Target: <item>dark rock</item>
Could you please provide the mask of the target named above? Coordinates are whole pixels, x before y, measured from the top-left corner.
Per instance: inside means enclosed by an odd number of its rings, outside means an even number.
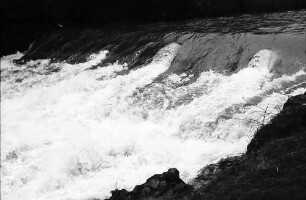
[[[231,157],[224,159],[220,160],[218,163],[212,164],[209,165],[200,170],[199,174],[198,175],[192,183],[196,190],[197,189],[201,188],[202,189],[208,186],[212,181],[217,180],[218,177],[225,171],[227,171],[231,173],[235,173],[238,171],[237,167],[236,167],[243,158],[244,157],[234,156],[236,157]]]
[[[306,120],[306,95],[300,95],[293,97],[289,98],[285,104],[281,113],[271,121],[271,123],[261,128],[253,139],[248,146],[247,154],[257,152],[258,149],[265,144],[273,140],[281,138],[288,137],[299,132],[305,132]]]
[[[145,199],[166,199],[181,198],[187,193],[191,191],[191,187],[183,182],[179,177],[179,172],[176,168],[172,168],[167,171],[161,174],[157,174],[149,178],[144,184],[136,186],[130,193],[125,190],[116,190],[112,191],[112,195],[110,200],[122,200]]]
[[[246,200],[251,199],[294,199],[299,200],[306,199],[306,164],[306,94],[289,98],[285,104],[282,111],[268,124],[262,127],[256,134],[248,146],[247,153],[239,157],[233,157],[222,160],[219,162],[203,168],[193,184],[195,187],[195,192],[188,197],[188,199],[198,200],[207,199],[211,200],[218,199],[242,199]]]
[[[123,200],[127,198],[129,194],[127,193],[129,192],[124,189],[121,190],[115,190],[111,192],[112,196],[112,199],[121,200]]]

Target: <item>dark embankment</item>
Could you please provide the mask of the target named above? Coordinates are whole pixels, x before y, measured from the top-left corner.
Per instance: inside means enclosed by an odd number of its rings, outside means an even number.
[[[246,200],[255,199],[292,199],[301,200],[306,199],[306,145],[306,92],[305,94],[289,98],[285,104],[282,111],[268,124],[262,127],[256,134],[248,146],[246,154],[240,156],[224,159],[215,164],[208,165],[202,169],[196,179],[192,182],[190,186],[184,183],[179,178],[178,171],[172,169],[161,175],[155,175],[148,179],[146,183],[135,187],[134,191],[128,192],[125,190],[117,190],[112,192],[111,200],[127,200],[140,199],[144,200],[163,199],[183,199],[202,200],[225,199],[242,199]]]
[[[40,35],[53,30],[70,28],[97,27],[107,24],[118,23],[122,24],[131,23],[144,23],[151,22],[180,20],[213,16],[222,16],[237,15],[245,13],[264,12],[270,12],[301,9],[306,8],[306,2],[301,0],[293,0],[289,1],[285,0],[145,0],[132,0],[128,1],[124,0],[89,0],[85,1],[77,0],[30,0],[26,1],[14,0],[5,0],[1,2],[1,21],[2,27],[1,42],[1,55],[13,53],[18,50],[23,51],[27,49],[30,43]]]

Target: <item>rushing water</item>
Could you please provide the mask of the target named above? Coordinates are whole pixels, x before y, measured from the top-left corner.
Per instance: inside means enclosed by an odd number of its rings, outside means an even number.
[[[29,61],[19,66],[12,61],[23,57],[21,52],[1,58],[1,199],[19,200],[48,199],[77,199],[104,198],[109,196],[111,190],[118,188],[132,189],[136,184],[142,183],[153,174],[163,172],[172,167],[178,168],[184,181],[190,181],[202,167],[227,156],[244,153],[248,143],[257,129],[278,113],[289,96],[305,92],[306,79],[305,64],[302,59],[296,58],[296,62],[289,64],[284,60],[281,69],[291,73],[276,74],[274,69],[280,66],[283,54],[276,49],[261,49],[254,53],[249,61],[229,75],[211,69],[194,72],[176,73],[171,68],[184,44],[172,42],[161,48],[147,64],[129,70],[128,65],[119,62],[109,63],[102,67],[92,68],[106,59],[110,52],[103,50],[87,57],[87,61],[79,64],[69,64],[65,62],[53,62],[49,59]]]

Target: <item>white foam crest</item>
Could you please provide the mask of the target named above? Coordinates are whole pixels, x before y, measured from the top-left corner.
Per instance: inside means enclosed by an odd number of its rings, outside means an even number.
[[[266,70],[271,71],[274,66],[277,65],[280,60],[280,56],[278,55],[276,51],[274,51],[267,49],[263,49],[256,53],[251,61],[249,62],[248,67],[254,67],[259,68],[263,70]]]
[[[282,90],[297,84],[296,80],[305,75],[303,72],[274,79],[272,74],[260,66],[246,68],[230,76],[225,76],[211,71],[202,73],[196,82],[183,86],[191,76],[171,74],[165,81],[156,83],[152,81],[168,69],[179,47],[177,44],[170,44],[159,51],[150,64],[121,75],[116,73],[127,69],[126,65],[114,64],[94,70],[84,70],[98,62],[71,65],[64,63],[58,63],[60,71],[45,75],[33,75],[25,77],[31,84],[17,85],[11,81],[19,77],[12,75],[3,82],[8,84],[6,90],[1,92],[1,125],[2,199],[77,199],[106,198],[114,188],[132,189],[136,184],[142,183],[153,174],[165,171],[172,166],[180,170],[182,178],[187,181],[194,177],[200,168],[227,156],[244,152],[247,144],[258,127],[268,122],[273,115],[278,112],[288,97]],[[23,70],[25,71],[32,64],[27,63]],[[9,70],[16,67],[10,62]],[[258,59],[271,59],[267,56]],[[279,84],[284,85],[281,89]],[[105,58],[101,55],[99,59]]]
[[[105,58],[108,51],[102,51],[96,54],[93,54],[88,58],[87,62],[79,64],[73,65],[66,63],[51,63],[49,59],[37,60],[28,62],[24,65],[18,66],[13,63],[14,60],[22,57],[24,55],[19,53],[14,55],[1,58],[1,94],[6,96],[4,98],[9,98],[12,96],[21,95],[25,91],[34,87],[43,85],[45,86],[54,84],[54,82],[63,80],[76,75],[81,72],[90,67],[98,64]],[[59,71],[62,73],[54,73]]]

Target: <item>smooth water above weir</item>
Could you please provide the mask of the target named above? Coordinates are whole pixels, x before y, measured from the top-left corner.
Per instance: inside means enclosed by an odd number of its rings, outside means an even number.
[[[179,170],[184,181],[191,181],[202,167],[229,156],[244,153],[248,143],[258,128],[265,124],[282,109],[283,104],[289,97],[306,91],[305,33],[301,31],[306,25],[299,17],[305,15],[305,11],[274,14],[288,19],[279,26],[278,32],[271,33],[271,26],[259,28],[265,33],[253,32],[237,33],[235,25],[232,31],[209,31],[205,34],[195,31],[205,22],[212,27],[219,26],[217,20],[206,20],[192,21],[193,27],[190,22],[181,22],[189,26],[189,31],[174,32],[170,24],[158,24],[160,32],[137,32],[138,39],[130,32],[116,32],[114,37],[102,31],[74,32],[54,33],[35,42],[28,52],[1,57],[1,195],[3,199],[42,199],[104,199],[110,195],[110,191],[119,188],[131,189],[136,185],[142,183],[153,174],[160,173],[174,167]],[[253,22],[258,18],[241,17],[226,20],[234,22],[244,19]],[[268,24],[277,17],[271,17],[263,23]]]

